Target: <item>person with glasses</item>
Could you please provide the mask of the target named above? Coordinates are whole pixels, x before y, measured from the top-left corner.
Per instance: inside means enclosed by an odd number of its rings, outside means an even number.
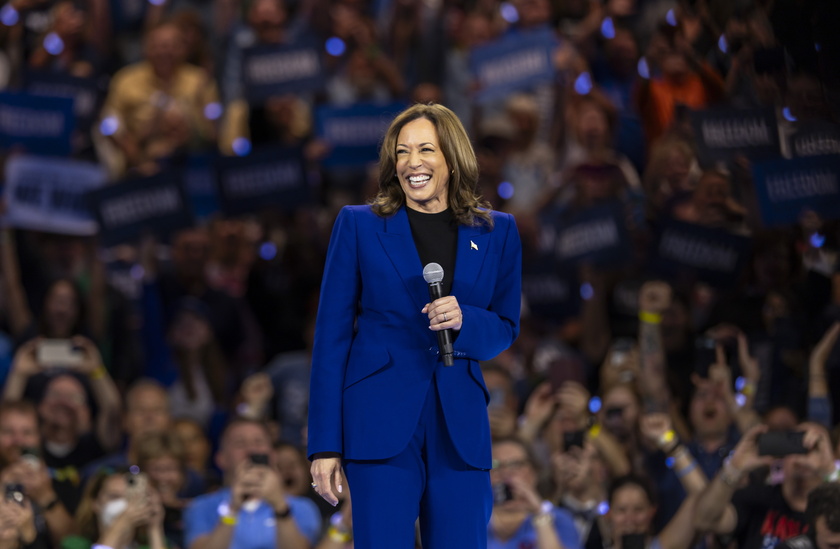
[[[493,445],[492,451],[493,463],[491,478],[494,496],[494,505],[488,530],[488,549],[500,549],[526,547],[538,549],[576,549],[580,547],[580,540],[572,516],[566,511],[558,508],[551,502],[543,499],[537,488],[540,475],[539,467],[525,444],[517,438],[498,439]]]

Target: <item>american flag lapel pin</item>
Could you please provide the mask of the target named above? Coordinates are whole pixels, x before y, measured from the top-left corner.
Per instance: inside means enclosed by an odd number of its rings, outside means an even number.
[[[470,242],[470,246],[471,250],[478,250],[478,246],[471,240]]]

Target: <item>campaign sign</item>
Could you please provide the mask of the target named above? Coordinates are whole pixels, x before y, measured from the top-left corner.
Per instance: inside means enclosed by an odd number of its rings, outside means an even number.
[[[329,167],[363,166],[378,160],[380,145],[386,130],[394,117],[407,106],[403,103],[391,103],[383,105],[369,104],[360,104],[348,107],[321,107],[316,112],[316,134],[330,146],[330,154],[322,161],[322,165]]]
[[[296,148],[272,147],[258,150],[244,157],[220,157],[216,164],[218,190],[222,210],[229,215],[237,215],[256,212],[270,206],[278,206],[285,210],[291,210],[311,201],[312,195],[307,181],[302,151]]]
[[[522,291],[524,300],[530,316],[551,324],[560,324],[566,319],[575,316],[579,313],[581,299],[577,269],[572,265],[558,265],[553,254],[549,253],[534,257],[523,263],[522,282]]]
[[[81,78],[59,73],[40,71],[29,71],[24,74],[24,89],[32,95],[48,97],[62,97],[74,99],[73,110],[76,120],[77,128],[82,131],[88,130],[91,126],[98,113],[98,107],[105,90],[105,83],[99,79],[93,78]]]
[[[321,90],[326,83],[319,49],[313,45],[261,45],[248,48],[243,52],[242,69],[246,98],[249,102],[256,103],[261,102],[270,97],[292,93],[313,92]]]
[[[800,126],[794,134],[790,136],[790,148],[791,152],[794,157],[801,157],[840,154],[840,125],[834,124],[827,122],[809,122]]]
[[[0,148],[21,147],[30,153],[50,155],[67,155],[71,153],[71,137],[75,128],[75,118],[73,114],[73,99],[56,97],[44,97],[23,93],[10,93],[0,92]]]
[[[7,207],[6,223],[15,228],[71,235],[86,236],[95,234],[98,227],[87,206],[86,193],[102,186],[107,182],[107,174],[101,166],[93,163],[57,158],[29,156],[13,156],[6,164],[5,177],[6,181],[5,196]]]
[[[751,240],[747,237],[735,234],[725,230],[673,220],[669,220],[662,228],[652,257],[654,268],[659,274],[681,280],[700,280],[719,287],[729,285],[737,280],[751,252]]]
[[[768,226],[795,225],[804,211],[813,211],[827,219],[840,219],[840,156],[833,156],[815,156],[790,159],[780,159],[753,164],[752,168],[754,184],[758,198],[763,222]]]
[[[218,187],[215,170],[217,159],[216,155],[210,154],[194,154],[170,163],[169,169],[180,177],[194,216],[198,220],[205,220],[221,209],[219,202]]]
[[[479,87],[475,98],[480,104],[502,99],[514,92],[530,89],[537,85],[553,80],[555,72],[552,56],[559,42],[550,29],[505,36],[491,43],[472,49],[470,57],[471,72]]]
[[[194,221],[187,197],[179,178],[170,172],[164,172],[150,177],[130,179],[88,193],[88,203],[98,222],[102,244],[106,247],[132,241],[149,232],[164,235],[192,226]]]
[[[558,220],[554,244],[555,255],[559,263],[572,263],[584,260],[603,267],[621,264],[630,258],[630,245],[625,221],[626,213],[622,204],[617,202],[587,209],[571,216]]]
[[[780,157],[780,146],[778,129],[775,112],[772,108],[764,109],[715,108],[702,110],[689,110],[689,117],[693,128],[701,162],[705,165],[730,161],[737,155],[743,155],[752,160]]]

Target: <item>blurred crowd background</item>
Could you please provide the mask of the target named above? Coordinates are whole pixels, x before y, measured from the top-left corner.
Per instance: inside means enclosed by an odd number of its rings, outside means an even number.
[[[454,109],[471,135],[481,168],[480,190],[495,208],[515,215],[524,245],[522,334],[510,349],[483,366],[496,465],[491,473],[497,499],[490,528],[491,547],[657,549],[721,546],[764,549],[808,531],[821,549],[836,548],[840,522],[835,460],[840,459],[840,223],[840,131],[840,3],[831,0],[25,0],[11,0],[0,7],[0,103],[33,96],[32,81],[87,85],[90,95],[61,159],[99,169],[106,187],[154,178],[194,159],[292,153],[306,174],[307,198],[231,215],[214,191],[186,189],[192,203],[191,227],[143,232],[117,243],[94,231],[48,230],[15,211],[21,196],[10,192],[14,164],[25,157],[38,171],[59,157],[1,139],[6,220],[0,235],[0,481],[0,547],[305,547],[352,546],[349,495],[336,511],[312,492],[305,453],[310,355],[322,267],[334,216],[340,207],[372,198],[377,180],[375,161],[335,161],[336,145],[318,122],[327,109],[374,109],[434,100]],[[287,51],[314,44],[321,73],[318,86],[255,95],[246,83],[243,60],[254,51]],[[737,112],[760,113],[771,121],[771,158],[737,146],[721,157],[710,153],[715,136],[698,134],[697,112],[738,118]],[[516,81],[516,63],[495,72],[512,75],[509,88],[484,89],[476,58],[524,43],[545,43],[551,67],[533,82]],[[772,215],[763,185],[786,161],[829,178],[796,179],[811,196]],[[765,428],[785,432],[791,448],[765,451],[757,441]],[[810,152],[795,146],[795,135],[818,128]],[[724,130],[720,141],[738,141],[738,130]]]

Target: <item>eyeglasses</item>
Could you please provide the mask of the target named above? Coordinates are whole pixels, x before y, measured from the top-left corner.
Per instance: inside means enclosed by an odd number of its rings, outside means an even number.
[[[515,471],[521,470],[529,465],[528,460],[524,459],[517,460],[503,461],[495,460],[495,458],[492,462],[492,471],[502,471],[506,469],[510,470]]]

